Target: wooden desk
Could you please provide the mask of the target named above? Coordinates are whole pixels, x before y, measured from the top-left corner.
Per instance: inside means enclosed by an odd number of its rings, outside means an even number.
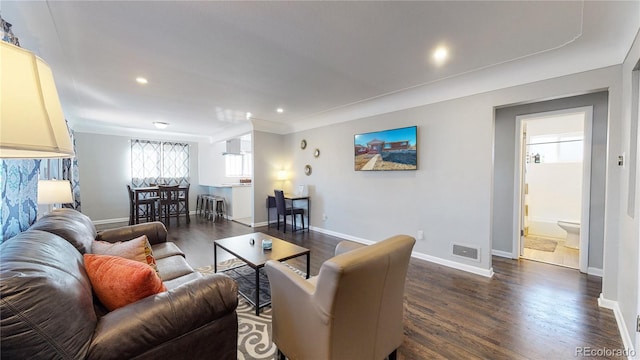
[[[306,195],[298,195],[284,193],[285,201],[290,200],[293,208],[295,201],[306,201],[307,207],[306,206],[307,214],[307,232],[309,232],[311,215],[310,214],[310,196]],[[271,223],[270,220],[270,208],[276,208],[275,196],[269,195],[266,201],[268,224],[269,228]],[[294,231],[303,230],[306,228],[299,228],[291,230]]]

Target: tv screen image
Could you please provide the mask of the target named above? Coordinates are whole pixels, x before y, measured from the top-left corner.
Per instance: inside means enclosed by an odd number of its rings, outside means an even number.
[[[360,134],[354,135],[354,148],[355,160],[354,167],[356,171],[381,171],[404,170],[417,170],[417,126],[400,128]]]

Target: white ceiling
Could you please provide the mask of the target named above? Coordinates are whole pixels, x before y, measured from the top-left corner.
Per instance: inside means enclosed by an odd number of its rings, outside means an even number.
[[[22,46],[33,51],[50,64],[53,69],[65,114],[74,128],[106,132],[121,128],[153,130],[153,120],[171,123],[165,132],[217,138],[249,124],[245,112],[253,113],[255,126],[283,133],[392,110],[393,106],[383,106],[385,100],[420,91],[423,95],[448,82],[483,73],[488,80],[505,77],[502,68],[521,64],[520,75],[494,82],[496,87],[546,78],[622,63],[640,26],[640,1],[620,2],[575,1],[457,2],[341,1],[261,2],[161,1],[1,1],[1,16],[10,23]],[[451,59],[446,65],[436,66],[431,59],[433,48],[443,44],[450,47]],[[148,77],[149,83],[143,86],[134,82],[137,76]],[[284,114],[276,113],[278,107],[284,108]]]

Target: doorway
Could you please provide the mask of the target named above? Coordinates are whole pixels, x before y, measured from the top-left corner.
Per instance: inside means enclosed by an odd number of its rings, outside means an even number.
[[[518,249],[518,257],[579,269],[583,272],[587,272],[589,233],[590,184],[592,107],[582,107],[557,111],[529,114],[516,117],[516,129],[518,150],[516,162],[518,169],[515,181],[514,208],[518,210],[514,215],[514,223],[519,224],[514,235],[514,249]]]

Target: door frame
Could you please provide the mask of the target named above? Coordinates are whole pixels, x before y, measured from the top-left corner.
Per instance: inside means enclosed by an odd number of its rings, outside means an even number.
[[[580,272],[584,273],[588,273],[588,258],[590,207],[591,173],[592,132],[593,116],[593,106],[570,108],[554,111],[533,113],[516,116],[516,124],[515,139],[516,143],[514,181],[514,197],[512,227],[513,231],[512,254],[512,259],[518,259],[522,254],[523,243],[521,234],[523,234],[524,228],[524,199],[523,195],[525,146],[522,139],[523,121],[534,118],[559,116],[562,115],[582,112],[585,114],[584,121],[583,159],[582,180],[582,191],[580,244],[579,267]]]

